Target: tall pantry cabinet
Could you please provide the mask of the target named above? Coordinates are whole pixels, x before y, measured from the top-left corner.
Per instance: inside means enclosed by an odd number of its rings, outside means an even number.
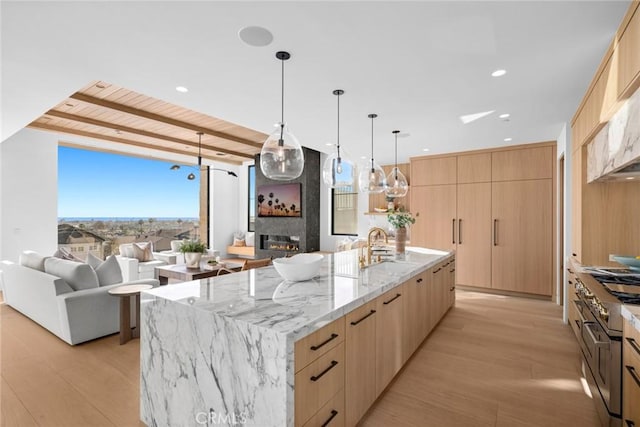
[[[555,143],[542,143],[495,150],[434,157],[411,158],[412,184],[411,210],[418,215],[416,223],[412,226],[411,239],[413,245],[445,250],[456,250],[456,283],[460,285],[480,287],[550,296],[552,294],[554,181]]]

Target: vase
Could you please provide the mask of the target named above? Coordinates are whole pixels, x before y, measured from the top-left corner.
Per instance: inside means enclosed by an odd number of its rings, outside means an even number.
[[[396,250],[396,254],[403,254],[405,253],[405,249],[407,236],[407,231],[406,227],[401,227],[396,229],[395,242]]]
[[[194,269],[199,268],[202,255],[202,253],[196,252],[184,252],[186,267]]]

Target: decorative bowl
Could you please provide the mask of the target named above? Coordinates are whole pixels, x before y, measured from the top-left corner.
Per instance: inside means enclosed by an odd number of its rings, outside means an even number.
[[[635,270],[640,270],[640,259],[637,258],[632,256],[626,256],[614,255],[613,258],[615,261],[621,264],[628,266],[630,269]]]
[[[299,254],[289,258],[277,258],[273,260],[273,264],[276,270],[285,280],[292,281],[304,281],[309,280],[317,275],[323,260],[325,256],[318,254]]]
[[[385,213],[389,210],[385,208],[374,208],[374,211],[378,213]]]

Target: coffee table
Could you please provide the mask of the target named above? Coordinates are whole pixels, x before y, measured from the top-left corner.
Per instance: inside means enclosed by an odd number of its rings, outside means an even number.
[[[160,285],[166,285],[169,283],[169,279],[175,279],[184,282],[202,279],[216,276],[218,271],[221,267],[220,264],[204,269],[199,268],[195,269],[187,268],[185,264],[179,264],[175,265],[171,265],[158,267],[155,268],[155,278],[160,281]],[[241,264],[231,263],[225,263],[224,268],[235,271],[239,271],[242,266]]]
[[[153,285],[140,284],[138,285],[124,285],[109,290],[108,293],[114,296],[120,297],[120,345],[122,345],[134,338],[139,338],[140,334],[140,292],[146,290],[152,289]],[[130,312],[131,308],[131,298],[133,295],[135,303],[136,327],[132,329],[131,324]]]

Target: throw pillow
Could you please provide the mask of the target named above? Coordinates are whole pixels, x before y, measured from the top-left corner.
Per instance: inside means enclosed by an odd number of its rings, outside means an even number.
[[[151,242],[142,242],[138,243],[132,243],[133,253],[133,257],[137,259],[141,262],[153,261],[152,246]]]
[[[246,243],[244,239],[242,239],[234,238],[233,246],[239,247],[243,247],[246,246]]]
[[[184,243],[184,240],[172,240],[170,243],[171,251],[174,252],[179,252],[180,250],[180,249]]]
[[[245,236],[245,238],[246,246],[250,246],[251,247],[255,246],[255,233],[253,232],[247,232]]]
[[[123,244],[119,245],[119,252],[121,256],[129,258],[134,258],[133,252],[133,248],[131,243],[127,243],[129,244]]]
[[[45,260],[48,258],[42,256],[34,251],[24,251],[19,257],[19,264],[22,266],[37,270],[44,272],[45,270]]]
[[[58,277],[62,279],[75,291],[86,289],[96,288],[99,286],[97,274],[90,265],[82,263],[50,257],[45,260],[45,272]]]
[[[116,257],[113,255],[109,256],[104,262],[89,252],[87,258],[87,262],[95,271],[98,278],[99,286],[105,286],[120,283],[122,283],[123,279],[121,269]]]

